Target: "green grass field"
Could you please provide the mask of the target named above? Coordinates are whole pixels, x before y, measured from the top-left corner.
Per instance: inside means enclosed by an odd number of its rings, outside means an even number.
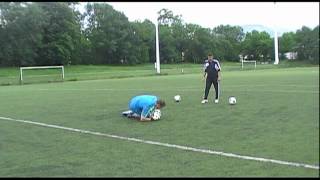
[[[184,75],[180,71],[180,66],[162,66],[165,76],[155,76],[151,65],[131,67],[114,67],[80,66],[73,68],[71,73],[66,67],[66,81],[58,83],[46,83],[19,85],[12,83],[0,85],[0,177],[7,177],[207,177],[319,177],[319,170],[222,156],[184,150],[76,132],[5,120],[4,118],[25,120],[127,137],[185,146],[241,155],[314,165],[319,167],[319,67],[282,67],[272,68],[273,64],[257,70],[241,70],[236,66],[222,66],[221,96],[219,104],[212,103],[214,92],[212,87],[208,104],[201,104],[204,86],[201,76],[199,65],[185,65]],[[154,94],[166,100],[167,105],[162,111],[161,120],[143,123],[121,117],[120,113],[127,109],[129,98],[141,94]],[[3,78],[16,77],[17,69],[0,69]],[[232,95],[237,97],[237,104],[233,106],[227,104],[227,98]],[[179,93],[183,100],[179,103],[175,103],[172,97]]]

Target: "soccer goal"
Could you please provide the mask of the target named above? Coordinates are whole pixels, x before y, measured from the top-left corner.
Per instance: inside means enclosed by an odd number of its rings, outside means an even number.
[[[63,81],[65,76],[64,70],[64,66],[35,66],[31,67],[20,67],[20,84],[32,83],[51,82],[56,82]]]
[[[254,63],[254,69],[256,69],[256,60],[241,60],[241,66],[242,70],[244,67],[244,63],[249,63],[253,65]]]

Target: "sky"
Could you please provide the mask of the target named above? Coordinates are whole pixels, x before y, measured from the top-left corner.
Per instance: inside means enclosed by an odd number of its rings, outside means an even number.
[[[233,26],[237,25],[241,26],[246,25],[262,25],[280,31],[295,31],[299,29],[303,26],[313,28],[319,25],[319,2],[238,2],[105,2],[112,6],[116,10],[124,13],[128,17],[129,21],[143,21],[144,19],[148,19],[154,22],[158,16],[157,12],[164,8],[172,11],[174,15],[182,15],[182,20],[186,23],[190,23],[197,24],[205,28],[213,28],[220,25],[226,25],[228,24]]]

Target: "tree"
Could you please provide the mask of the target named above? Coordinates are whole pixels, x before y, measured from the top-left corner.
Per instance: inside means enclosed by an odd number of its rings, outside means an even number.
[[[131,39],[133,50],[132,48],[130,52],[131,56],[135,56],[136,60],[136,63],[142,63],[155,62],[155,47],[154,49],[155,43],[155,26],[150,20],[146,20],[142,22],[137,21],[132,23],[134,33]]]
[[[188,43],[186,26],[182,23],[182,20],[178,21],[176,21],[170,25],[172,26],[170,27],[174,38],[175,44],[175,48],[177,55],[175,62],[177,63],[180,62],[185,62],[188,60],[183,57],[186,52],[188,46],[187,43]]]
[[[297,44],[295,48],[295,49],[298,53],[298,59],[301,60],[306,60],[310,62],[319,64],[319,26],[315,27],[313,30],[305,26],[302,27],[302,28],[296,31],[296,39]]]
[[[41,8],[37,4],[29,3],[12,3],[2,2],[0,5],[1,28],[0,33],[1,38],[0,41],[0,64],[3,66],[20,66],[35,65],[36,61],[39,57],[38,51],[42,44],[43,32],[43,28],[46,24],[46,18],[45,14]]]
[[[273,50],[273,42],[269,34],[265,31],[261,32],[254,30],[254,31],[246,33],[245,40],[241,43],[242,49],[241,51],[243,55],[248,57],[248,59],[251,59],[261,61],[267,61],[271,58]]]
[[[164,8],[165,9],[161,9],[158,13],[159,15],[158,20],[159,24],[171,26],[173,24],[178,24],[182,22],[182,15],[174,15],[172,11]]]
[[[213,34],[219,43],[218,44],[219,51],[221,55],[220,56],[224,59],[232,61],[238,61],[240,52],[240,44],[243,40],[244,38],[244,34],[243,29],[239,26],[221,25],[219,26],[214,28],[213,30]]]
[[[179,55],[176,49],[175,44],[175,39],[173,35],[172,31],[170,27],[166,25],[159,25],[159,39],[160,57],[160,61],[166,63],[175,63],[179,58],[180,60]]]
[[[124,14],[114,10],[112,6],[104,3],[88,3],[86,7],[86,15],[88,19],[88,27],[86,30],[86,35],[92,45],[92,54],[93,64],[115,64],[120,63],[121,59],[130,62],[137,61],[132,58],[130,60],[131,55],[129,51],[132,46],[130,38],[134,32],[132,26],[131,28],[128,19]]]
[[[295,38],[295,33],[293,32],[287,32],[289,33],[284,33],[279,39],[279,53],[281,54],[281,58],[285,58],[284,54],[288,52],[293,52],[295,51],[294,48],[296,45],[297,44],[295,39],[296,37]]]
[[[282,53],[289,52],[293,51],[294,47],[296,44],[295,33],[293,32],[286,32],[288,33],[283,33],[283,34],[279,39],[279,52]]]
[[[177,31],[182,24],[182,22],[181,15],[174,15],[172,11],[167,9],[162,9],[158,12],[159,16],[158,18],[159,26],[159,39],[160,57],[160,61],[166,63],[175,63],[181,60],[180,56],[182,49],[181,45],[181,41],[177,41],[177,39],[176,35]]]
[[[313,39],[311,46],[311,55],[313,58],[312,63],[317,64],[319,64],[319,46],[320,42],[319,35],[319,25],[315,27],[312,32],[312,41]]]
[[[71,60],[73,54],[75,50],[75,44],[79,42],[80,30],[79,23],[77,22],[77,18],[74,11],[69,7],[69,3],[65,2],[44,2],[42,3],[38,3],[45,13],[48,22],[44,28],[44,33],[42,41],[42,46],[39,52],[40,56],[41,56],[38,60],[37,64],[42,65],[55,65],[68,64]]]
[[[149,20],[130,22],[124,14],[113,9],[113,7],[105,3],[87,3],[85,13],[81,14],[75,8],[76,2],[0,2],[0,66],[19,66],[42,65],[75,64],[135,64],[155,62],[155,25]],[[202,63],[208,52],[212,52],[216,58],[231,61],[237,61],[239,54],[247,55],[249,59],[264,61],[274,57],[273,42],[268,33],[255,31],[249,32],[244,35],[242,28],[238,26],[221,25],[212,29],[193,24],[184,23],[181,15],[175,15],[171,10],[161,9],[158,13],[160,49],[161,63],[176,63],[185,62]],[[285,33],[279,39],[280,54],[291,51],[298,52],[298,59],[315,63],[319,63],[319,25],[313,29],[304,26],[295,33],[291,32]]]
[[[217,57],[217,51],[215,51],[214,40],[211,35],[211,30],[208,28],[202,28],[201,26],[194,24],[186,24],[187,42],[186,50],[185,54],[185,58],[191,62],[196,63],[202,63],[203,61],[206,57],[208,53],[214,51],[215,56]]]

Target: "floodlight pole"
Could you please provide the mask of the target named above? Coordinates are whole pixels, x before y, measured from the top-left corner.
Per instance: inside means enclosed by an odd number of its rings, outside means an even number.
[[[156,25],[156,69],[158,74],[160,74],[160,62],[159,47],[159,38],[158,25],[158,21],[157,19],[155,23]]]
[[[275,34],[274,32],[274,41],[275,55],[275,60],[274,64],[277,64],[275,65],[279,64],[278,49],[278,41],[277,32],[278,31],[274,30]]]
[[[274,22],[274,45],[275,59],[274,63],[275,65],[279,64],[278,49],[278,37],[276,28],[276,24]],[[274,8],[276,17],[277,17],[277,13],[276,13],[277,11],[276,6],[276,2],[274,2]]]

